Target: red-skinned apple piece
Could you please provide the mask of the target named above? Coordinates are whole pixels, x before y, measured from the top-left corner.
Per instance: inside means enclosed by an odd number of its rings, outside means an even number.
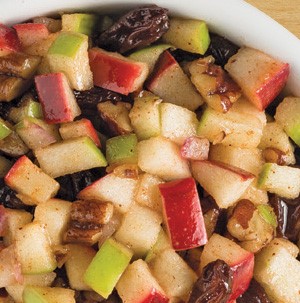
[[[57,123],[61,123],[73,121],[76,116],[80,115],[81,112],[76,102],[76,100],[72,90],[71,89],[66,78],[63,73],[51,73],[47,74],[39,75],[35,77],[35,83],[38,94],[42,107],[44,118],[46,122],[52,124]]]
[[[15,52],[21,51],[21,44],[19,40],[15,30],[11,28],[4,25],[5,24],[0,24],[0,55],[4,54],[3,55],[8,53],[12,51]]]
[[[239,245],[232,241],[224,237],[217,234],[213,234],[205,246],[200,260],[201,264],[201,268],[203,268],[209,263],[218,259],[225,261],[230,267],[233,272],[232,289],[231,295],[227,303],[230,303],[237,298],[246,291],[248,287],[253,276],[254,264],[254,254],[243,249]]]
[[[166,50],[161,54],[152,74],[146,85],[148,90],[160,97],[166,102],[172,103],[186,108],[192,111],[196,110],[199,106],[203,104],[203,101],[201,96],[196,90],[192,83],[173,56]]]
[[[242,91],[247,97],[258,109],[262,111],[271,103],[284,87],[288,78],[290,70],[289,64],[275,59],[255,49],[244,47],[238,51],[238,53],[231,57],[225,67],[225,68],[233,79],[238,83],[242,90]]]
[[[31,45],[34,43],[47,38],[49,36],[49,32],[45,24],[31,23],[25,23],[21,24],[17,24],[12,27],[17,31],[17,35],[23,47],[26,47]]]
[[[149,72],[147,64],[129,59],[119,54],[105,51],[99,48],[93,48],[89,50],[89,57],[91,70],[93,74],[94,84],[101,87],[126,95],[139,89],[143,84]]]
[[[193,178],[187,178],[185,179],[177,180],[162,184],[159,185],[159,189],[162,197],[163,207],[165,219],[173,248],[176,250],[185,250],[194,248],[206,244],[207,240],[207,236],[198,193],[195,181]]]

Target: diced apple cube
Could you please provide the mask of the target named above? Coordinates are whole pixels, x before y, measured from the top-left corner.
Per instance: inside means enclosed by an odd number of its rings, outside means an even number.
[[[164,51],[161,55],[156,65],[155,69],[147,83],[147,87],[151,92],[160,97],[166,102],[172,103],[186,108],[192,111],[196,110],[199,106],[203,104],[202,98],[196,90],[187,75],[183,71],[175,59],[170,53],[169,51]]]
[[[63,14],[62,17],[62,30],[65,31],[76,32],[84,34],[90,36],[95,28],[99,19],[97,15],[91,14],[77,13],[73,13],[75,14]]]
[[[181,157],[179,147],[173,142],[163,137],[154,137],[147,140],[141,141],[138,144],[138,164],[141,169],[146,172],[151,174],[156,175],[165,180],[170,180],[183,178],[190,177],[191,175],[189,167],[187,160]]]
[[[79,192],[77,198],[85,200],[93,200],[108,201],[112,203],[119,211],[123,213],[127,211],[134,200],[134,196],[136,188],[138,181],[132,178],[122,178],[111,173],[105,176],[94,182]]]
[[[194,177],[207,192],[213,197],[220,208],[227,208],[235,203],[241,196],[245,192],[247,188],[254,179],[254,175],[244,170],[238,168],[234,166],[229,165],[222,162],[205,160],[203,161],[192,161],[192,172]]]
[[[183,179],[169,182],[159,185],[159,189],[162,196],[164,214],[165,220],[172,243],[173,248],[176,250],[185,250],[194,248],[206,244],[207,240],[207,236],[199,198],[195,180],[192,178]]]
[[[50,68],[51,72],[54,73],[63,72],[67,77],[69,81],[72,88],[78,90],[87,90],[93,87],[93,76],[90,67],[89,63],[88,50],[88,36],[79,33],[69,32],[61,32],[56,39],[52,44],[48,51],[47,58]]]
[[[175,251],[171,249],[166,249],[154,258],[150,263],[150,268],[154,276],[157,280],[166,294],[170,299],[179,300],[186,300],[193,286],[197,279],[197,275],[195,273]]]
[[[82,118],[82,119],[75,121],[67,123],[61,125],[59,129],[59,132],[63,140],[80,137],[87,136],[91,138],[98,147],[101,147],[101,145],[99,137],[91,121],[85,118]]]
[[[284,87],[288,78],[289,72],[289,64],[281,62],[258,50],[247,47],[243,47],[236,54],[231,57],[225,67],[225,68],[233,79],[237,82],[242,89],[242,91],[247,97],[258,109],[262,111],[271,103]]]
[[[208,158],[210,146],[208,139],[196,136],[191,136],[186,139],[181,147],[180,151],[183,158],[191,160],[207,160]]]
[[[147,64],[141,62],[137,62],[121,55],[117,53],[108,52],[99,48],[93,48],[89,50],[89,56],[90,64],[93,75],[94,81],[94,85],[98,86],[126,95],[137,90],[141,88],[148,75],[149,70]]]
[[[158,303],[166,303],[170,300],[166,296],[163,290],[151,273],[149,268],[146,262],[141,259],[139,259],[128,266],[126,270],[120,279],[116,287],[119,295],[124,303],[143,303],[150,302],[154,301]]]
[[[160,225],[162,222],[162,216],[150,209],[149,208],[136,205],[133,205],[129,210],[124,216],[121,225],[115,234],[115,239],[127,246],[134,252],[135,256],[143,257],[155,243],[157,239],[158,235],[160,231]]]
[[[44,225],[38,222],[33,222],[24,226],[16,232],[16,246],[17,258],[21,265],[22,273],[27,274],[38,274],[50,272],[54,270],[57,265],[56,261],[55,256],[51,248],[51,245],[46,228]]]
[[[266,163],[262,168],[258,181],[258,187],[267,191],[278,194],[280,196],[291,199],[294,199],[298,197],[300,192],[300,169],[292,167],[286,166],[280,166],[274,163]]]
[[[59,189],[59,183],[45,173],[38,167],[31,162],[26,156],[20,157],[10,170],[5,177],[5,181],[7,185],[20,194],[27,197],[29,199],[25,202],[29,202],[34,205],[44,202],[55,196]]]
[[[7,54],[11,52],[20,52],[21,50],[21,44],[19,40],[15,30],[4,25],[5,24],[0,24],[0,54],[1,56]]]
[[[80,115],[81,112],[79,107],[77,104],[74,94],[69,85],[67,79],[63,73],[52,73],[50,74],[40,75],[35,77],[35,83],[39,97],[41,103],[45,121],[49,123],[60,123],[73,121],[76,116]]]
[[[35,209],[34,216],[34,221],[38,221],[44,225],[48,233],[49,237],[51,241],[51,245],[57,245],[62,244],[63,236],[64,232],[66,231],[68,222],[69,222],[71,206],[71,202],[66,201],[57,199],[51,199],[44,203],[40,203]]]
[[[70,139],[50,145],[46,147],[37,149],[35,150],[35,154],[42,169],[47,173],[54,178],[64,175],[89,169],[97,167],[102,167],[108,165],[103,155],[94,143],[89,137],[80,137],[78,138]]]
[[[84,282],[103,297],[106,298],[111,294],[120,277],[125,270],[129,263],[132,257],[132,252],[125,246],[119,243],[111,238],[110,238],[104,242],[88,267],[84,275]]]
[[[188,137],[196,135],[196,130],[198,122],[197,118],[195,113],[183,107],[179,106],[169,103],[164,103],[164,102],[160,104],[161,129],[161,135],[180,145],[184,143],[184,142]]]

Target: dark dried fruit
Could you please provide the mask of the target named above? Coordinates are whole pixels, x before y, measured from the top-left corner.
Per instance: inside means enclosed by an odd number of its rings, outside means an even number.
[[[204,56],[199,54],[193,53],[180,49],[171,49],[169,50],[171,54],[175,59],[178,63],[184,62],[190,62],[196,60],[200,58],[203,58]]]
[[[243,294],[235,301],[238,303],[271,303],[263,287],[254,279],[252,279],[250,283],[249,287],[244,294]]]
[[[215,64],[219,65],[223,67],[225,66],[231,56],[233,56],[238,51],[239,47],[232,42],[227,39],[226,38],[219,35],[218,34],[210,33],[211,42],[209,47],[206,53],[205,52],[205,56],[212,55],[215,59]]]
[[[144,47],[158,40],[169,28],[168,10],[154,5],[150,5],[137,8],[130,11],[124,15],[115,23],[98,37],[96,44],[100,47],[110,51],[116,51],[120,53],[124,53],[132,49]]]
[[[233,272],[227,264],[223,261],[219,259],[206,265],[203,269],[202,274],[196,282],[192,290],[188,303],[226,303],[230,296],[232,289]]]

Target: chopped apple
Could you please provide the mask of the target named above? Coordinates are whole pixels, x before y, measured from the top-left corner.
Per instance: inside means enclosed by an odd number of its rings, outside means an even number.
[[[234,300],[240,296],[248,287],[251,280],[253,276],[254,264],[254,254],[247,251],[242,248],[234,242],[228,239],[217,234],[213,234],[205,246],[200,259],[201,268],[203,269],[207,264],[218,259],[225,261],[230,267],[233,272],[232,292],[229,301]]]
[[[60,176],[93,168],[98,167],[103,167],[107,165],[107,163],[101,151],[97,147],[92,140],[88,137],[80,137],[78,138],[70,139],[60,142],[41,148],[35,150],[35,154],[42,169],[51,176],[55,178]]]
[[[44,16],[37,16],[39,17],[34,17],[32,20],[33,23],[43,24],[46,26],[50,33],[54,33],[60,31],[62,28],[61,20],[59,17],[58,19]]]
[[[300,284],[300,262],[291,255],[285,247],[272,242],[255,256],[255,262],[254,277],[264,288],[273,303],[290,302],[298,302],[299,298]]]
[[[112,203],[119,211],[123,213],[127,211],[134,200],[134,196],[136,188],[138,181],[132,178],[122,178],[112,173],[110,173],[89,185],[81,191],[79,193],[77,197],[84,200],[93,200],[108,201]]]
[[[106,142],[106,158],[109,165],[117,166],[123,164],[133,164],[137,163],[137,136],[134,134],[127,135],[123,135],[110,138]]]
[[[281,62],[258,50],[248,47],[244,47],[239,50],[237,54],[233,55],[225,66],[225,68],[233,79],[238,83],[242,90],[242,91],[247,97],[258,109],[262,111],[271,103],[284,87],[287,81],[289,73],[289,64]]]
[[[274,163],[265,163],[263,167],[259,176],[258,183],[258,188],[266,190],[270,192],[278,194],[279,196],[291,199],[294,199],[298,197],[300,192],[300,169],[298,168],[286,166],[280,166]]]
[[[62,302],[71,303],[75,303],[75,291],[70,289],[59,287],[51,287],[31,286],[27,286],[24,288],[23,297],[23,302],[26,303],[55,303]]]
[[[159,57],[162,53],[164,51],[167,49],[172,47],[171,45],[167,44],[160,44],[156,45],[152,45],[148,47],[143,48],[134,52],[129,55],[129,58],[133,59],[133,60],[146,63],[148,65],[150,74],[152,72]]]
[[[154,258],[151,261],[149,265],[153,275],[157,280],[166,294],[169,299],[179,300],[180,299],[186,301],[189,294],[193,286],[197,279],[197,275],[173,249],[165,249],[159,254]]]
[[[137,136],[139,140],[143,140],[148,139],[151,137],[157,136],[161,134],[160,106],[162,100],[158,97],[147,91],[142,91],[134,100],[134,105],[130,111],[129,116],[133,129]]]
[[[99,48],[93,48],[89,50],[89,54],[90,64],[93,75],[94,81],[94,85],[98,86],[126,95],[137,90],[141,88],[148,75],[149,70],[147,64],[140,62],[135,61],[125,57],[117,53],[108,52]]]
[[[94,31],[99,19],[97,15],[92,14],[80,13],[76,13],[72,14],[63,14],[62,17],[62,30],[65,31],[76,32],[84,34],[90,36],[93,32]]]
[[[110,238],[104,242],[88,267],[84,275],[84,282],[103,297],[106,298],[111,294],[120,277],[125,270],[128,265],[130,261],[132,256],[132,252],[125,246],[119,243],[111,238]]]
[[[173,248],[176,250],[186,250],[205,245],[207,241],[207,236],[199,198],[195,180],[192,178],[183,179],[169,182],[159,185],[159,189],[162,196],[163,207],[165,220],[172,243]]]
[[[15,30],[6,26],[5,25],[0,23],[0,56],[7,54],[11,52],[20,52],[21,50],[21,44],[19,40]]]
[[[56,261],[55,256],[51,248],[51,243],[45,226],[39,222],[35,222],[29,223],[17,230],[15,237],[17,238],[15,243],[16,247],[17,258],[21,265],[22,273],[25,274],[39,274],[44,273],[51,272],[55,269],[57,265]]]
[[[195,113],[183,107],[174,104],[162,102],[160,105],[161,130],[161,135],[180,145],[184,143],[184,142],[188,137],[196,135],[196,132],[198,121]],[[176,121],[176,123],[173,122]]]
[[[31,23],[23,23],[21,24],[17,24],[12,27],[17,31],[17,35],[23,47],[26,47],[32,45],[32,44],[47,38],[49,36],[49,32],[48,29],[45,24]]]
[[[155,69],[147,83],[147,87],[151,92],[160,97],[165,101],[171,103],[184,107],[192,111],[196,110],[199,106],[203,104],[202,98],[196,90],[187,75],[183,71],[173,56],[168,51],[164,51],[161,55],[156,65]]]
[[[68,248],[67,259],[65,265],[67,275],[71,288],[79,291],[86,290],[92,290],[83,280],[83,276],[96,254],[96,251],[91,247],[85,245],[73,244],[68,244]]]
[[[69,81],[72,88],[80,91],[85,90],[92,88],[93,84],[93,76],[90,68],[88,54],[88,36],[79,33],[69,32],[60,32],[60,33],[52,44],[48,50],[47,57],[51,72],[54,73],[63,72],[67,77]]]
[[[26,117],[21,121],[15,125],[15,130],[20,137],[29,148],[35,150],[35,149],[44,147],[61,140],[60,135],[59,137],[58,129],[57,125],[49,124],[42,120],[31,117]]]
[[[102,102],[97,105],[98,113],[99,111],[100,116],[104,122],[112,136],[124,135],[132,132],[133,130],[129,117],[129,112],[131,108],[131,104],[124,102],[118,102],[114,103],[110,101],[105,101],[107,102]]]
[[[116,240],[122,243],[131,249],[136,257],[142,257],[146,255],[146,254],[155,243],[157,239],[161,227],[160,226],[162,222],[162,216],[152,210],[148,208],[137,205],[133,205],[124,216],[121,225],[115,234]]]
[[[54,73],[50,74],[40,75],[35,77],[35,83],[38,94],[42,107],[44,118],[46,122],[51,123],[60,123],[73,121],[76,116],[80,115],[81,112],[74,95],[68,83],[67,79],[63,73]]]
[[[181,147],[180,151],[183,158],[191,160],[206,160],[208,159],[210,144],[208,140],[208,139],[200,137],[195,136],[191,136],[186,139]]]
[[[116,287],[119,295],[124,303],[144,303],[148,302],[167,303],[169,300],[161,287],[153,276],[146,262],[141,259],[139,259],[128,266],[126,270],[120,279]]]
[[[101,147],[101,145],[99,137],[91,121],[85,118],[82,118],[82,119],[75,121],[67,123],[61,125],[59,129],[59,132],[63,140],[80,137],[87,136],[91,138],[94,142],[97,147]]]
[[[0,74],[0,101],[2,101],[9,102],[23,94],[30,86],[31,84],[31,80],[26,80],[18,77],[14,77]]]
[[[36,205],[40,203],[44,202],[55,196],[59,189],[59,183],[45,173],[38,167],[30,161],[30,160],[27,156],[23,156],[18,159],[9,171],[5,177],[5,183],[11,188],[17,192],[23,197],[25,198],[25,203],[27,204]]]
[[[58,199],[50,199],[44,203],[40,203],[35,209],[34,214],[34,221],[38,221],[43,223],[48,233],[49,237],[51,241],[51,245],[58,245],[63,243],[63,235],[67,228],[68,223],[70,218],[71,202],[66,201]]]
[[[210,38],[208,28],[205,22],[201,20],[189,19],[174,18],[170,18],[170,26],[167,32],[162,37],[165,42],[173,45],[178,48],[194,53],[198,53],[203,55],[207,50],[210,43]]]
[[[299,146],[300,146],[300,114],[299,116],[300,108],[300,98],[294,97],[286,97],[278,106],[276,110],[275,119],[283,128],[290,138]]]
[[[191,175],[189,167],[187,160],[181,157],[179,147],[173,142],[163,137],[154,137],[147,140],[141,141],[138,144],[138,165],[143,171],[151,174],[156,175],[165,180],[170,180],[190,177]]]
[[[8,136],[12,133],[12,130],[7,122],[5,122],[1,117],[0,120],[0,140],[1,140]]]
[[[247,188],[253,180],[255,176],[249,172],[241,169],[234,166],[229,165],[222,162],[214,161],[205,160],[201,161],[192,161],[192,173],[194,177],[207,192],[213,197],[220,208],[227,208],[235,203],[241,196],[245,192]]]

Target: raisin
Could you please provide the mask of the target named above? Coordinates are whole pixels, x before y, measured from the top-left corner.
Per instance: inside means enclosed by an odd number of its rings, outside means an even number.
[[[230,296],[232,289],[233,273],[229,266],[223,261],[219,259],[206,265],[203,269],[202,274],[198,279],[195,284],[192,290],[188,303],[226,303]]]
[[[158,40],[169,28],[169,19],[167,14],[168,10],[154,5],[150,5],[137,8],[130,11],[124,15],[109,28],[101,34],[96,40],[96,44],[100,47],[110,51],[116,51],[120,53],[124,53],[137,48],[145,47]]]
[[[271,302],[266,293],[263,287],[254,279],[252,279],[250,283],[249,287],[244,294],[243,294],[235,301],[238,303],[271,303]]]
[[[200,58],[202,58],[205,56],[198,54],[189,52],[178,48],[179,49],[171,49],[169,50],[171,54],[175,59],[178,63],[185,62],[190,62],[196,60]]]
[[[205,56],[212,55],[215,59],[215,64],[219,65],[223,67],[225,66],[231,56],[233,56],[238,51],[239,47],[235,44],[229,40],[217,34],[212,33],[210,34],[211,42],[208,49],[205,54]]]

